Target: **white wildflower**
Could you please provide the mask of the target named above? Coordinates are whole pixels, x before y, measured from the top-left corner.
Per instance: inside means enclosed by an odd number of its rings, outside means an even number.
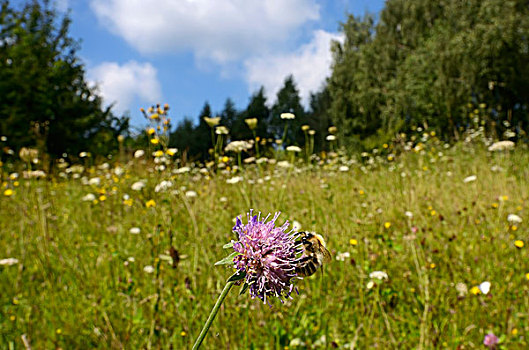
[[[243,180],[243,177],[241,176],[236,176],[226,180],[226,183],[231,184],[235,184]]]
[[[348,252],[339,252],[336,256],[336,260],[339,261],[345,261],[345,260],[350,258],[350,253]]]
[[[197,192],[190,190],[185,192],[185,196],[189,198],[193,198],[197,197]]]
[[[489,293],[491,285],[491,283],[487,281],[483,281],[479,286],[480,291],[485,295]]]
[[[90,193],[83,196],[81,200],[87,202],[85,201],[90,201],[90,202],[95,200],[96,198],[96,196],[94,194]]]
[[[510,150],[514,148],[515,147],[515,143],[513,141],[509,141],[508,140],[504,141],[499,141],[492,144],[488,149],[490,151],[499,151]]]
[[[149,265],[148,265],[143,268],[144,272],[149,273],[149,274],[154,272],[155,270],[153,266]]]
[[[465,178],[464,178],[463,182],[465,183],[469,183],[474,181],[478,178],[477,177],[476,175],[472,175],[470,176],[469,176]]]
[[[388,276],[386,272],[382,271],[374,271],[369,274],[369,278],[382,280],[388,279]]]
[[[1,259],[0,261],[0,265],[10,266],[15,264],[19,263],[19,260],[15,258],[7,258],[5,259]]]
[[[99,186],[101,182],[101,179],[98,177],[93,177],[95,178],[90,178],[88,182],[89,185],[95,186]]]
[[[250,141],[232,141],[225,147],[225,151],[227,152],[232,151],[238,153],[239,153],[245,150],[251,149],[253,147],[253,143]]]
[[[168,180],[164,180],[159,183],[159,184],[155,186],[155,192],[161,192],[165,191],[171,187],[173,186],[173,182]]]
[[[507,221],[512,224],[521,223],[523,221],[521,217],[515,214],[509,214],[507,218]]]
[[[140,158],[144,156],[145,152],[144,150],[140,149],[138,151],[137,149],[134,153],[134,157],[136,158]]]
[[[298,221],[294,220],[292,226],[292,228],[295,232],[299,232],[300,231],[302,226],[301,225]]]
[[[186,167],[182,167],[174,171],[174,173],[179,174],[181,174],[189,172],[191,170],[190,167],[184,166]]]
[[[458,283],[457,283],[455,287],[458,292],[458,293],[460,297],[464,297],[468,292],[468,288],[467,288],[466,284],[460,282]]]
[[[131,185],[131,189],[135,191],[139,191],[143,189],[146,185],[144,181],[137,181]]]
[[[291,146],[286,147],[286,151],[291,152],[300,152],[303,150],[300,147],[291,145]]]
[[[293,165],[290,162],[286,161],[281,161],[277,163],[277,167],[278,166],[282,168],[289,168]]]
[[[133,227],[131,228],[130,228],[129,232],[132,234],[139,234],[141,231],[139,227]]]
[[[288,120],[295,119],[295,115],[292,113],[281,113],[280,116],[281,120],[282,119]]]

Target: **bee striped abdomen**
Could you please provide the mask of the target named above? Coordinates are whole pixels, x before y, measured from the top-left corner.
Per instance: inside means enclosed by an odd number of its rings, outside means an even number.
[[[319,264],[317,264],[317,259],[315,259],[311,257],[304,257],[300,262],[296,268],[296,272],[299,276],[304,277],[310,276],[315,273],[317,269],[319,266]]]

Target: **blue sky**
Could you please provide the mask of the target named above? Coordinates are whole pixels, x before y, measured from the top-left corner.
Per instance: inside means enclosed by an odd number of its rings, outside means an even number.
[[[62,11],[69,8],[72,19],[71,36],[82,41],[79,54],[85,63],[89,80],[97,83],[106,103],[116,102],[114,110],[119,113],[129,111],[133,125],[140,126],[145,124],[138,109],[158,102],[171,104],[170,116],[175,123],[188,116],[195,122],[205,101],[210,103],[214,112],[221,112],[227,97],[231,98],[239,109],[245,108],[252,93],[261,85],[265,86],[269,104],[273,103],[277,91],[286,76],[292,73],[306,103],[310,92],[318,89],[328,74],[330,61],[329,44],[331,40],[340,40],[339,22],[345,21],[347,12],[360,15],[379,12],[384,4],[383,0],[343,0],[333,1],[311,0],[76,0],[56,0],[57,7]]]

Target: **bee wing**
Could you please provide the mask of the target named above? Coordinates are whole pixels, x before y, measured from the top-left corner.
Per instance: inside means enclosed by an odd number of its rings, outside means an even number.
[[[331,261],[332,261],[332,256],[330,252],[325,248],[323,250],[323,260],[326,264],[327,263]]]

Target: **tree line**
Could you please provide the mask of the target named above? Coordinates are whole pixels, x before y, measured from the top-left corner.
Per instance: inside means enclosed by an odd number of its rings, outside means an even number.
[[[290,124],[285,144],[304,146],[304,134],[301,127],[305,125],[315,132],[315,150],[324,149],[328,126],[337,126],[341,144],[351,149],[368,149],[388,141],[400,132],[407,132],[414,126],[420,125],[434,130],[446,140],[458,139],[462,131],[472,126],[482,127],[494,138],[516,138],[524,136],[529,123],[529,0],[388,0],[378,16],[368,15],[361,17],[350,15],[340,27],[345,39],[332,45],[332,73],[320,90],[311,94],[309,107],[304,109],[293,76],[287,76],[272,105],[267,101],[263,87],[255,92],[244,109],[239,110],[229,97],[221,111],[213,112],[207,101],[194,120],[186,117],[170,131],[169,145],[186,152],[190,159],[205,160],[212,145],[211,130],[204,117],[220,117],[220,124],[228,128],[230,140],[253,139],[254,133],[261,140],[279,140],[285,129],[280,113],[291,112],[297,117]],[[59,15],[48,0],[33,0],[15,8],[8,0],[0,0],[0,135],[7,136],[15,151],[24,146],[37,147],[54,157],[86,151],[107,156],[118,149],[118,135],[124,135],[130,147],[142,144],[146,135],[131,136],[128,116],[116,116],[111,107],[103,108],[101,96],[85,80],[85,69],[77,54],[80,44],[69,35],[70,19],[68,15]],[[256,130],[250,130],[245,120],[257,118]]]

